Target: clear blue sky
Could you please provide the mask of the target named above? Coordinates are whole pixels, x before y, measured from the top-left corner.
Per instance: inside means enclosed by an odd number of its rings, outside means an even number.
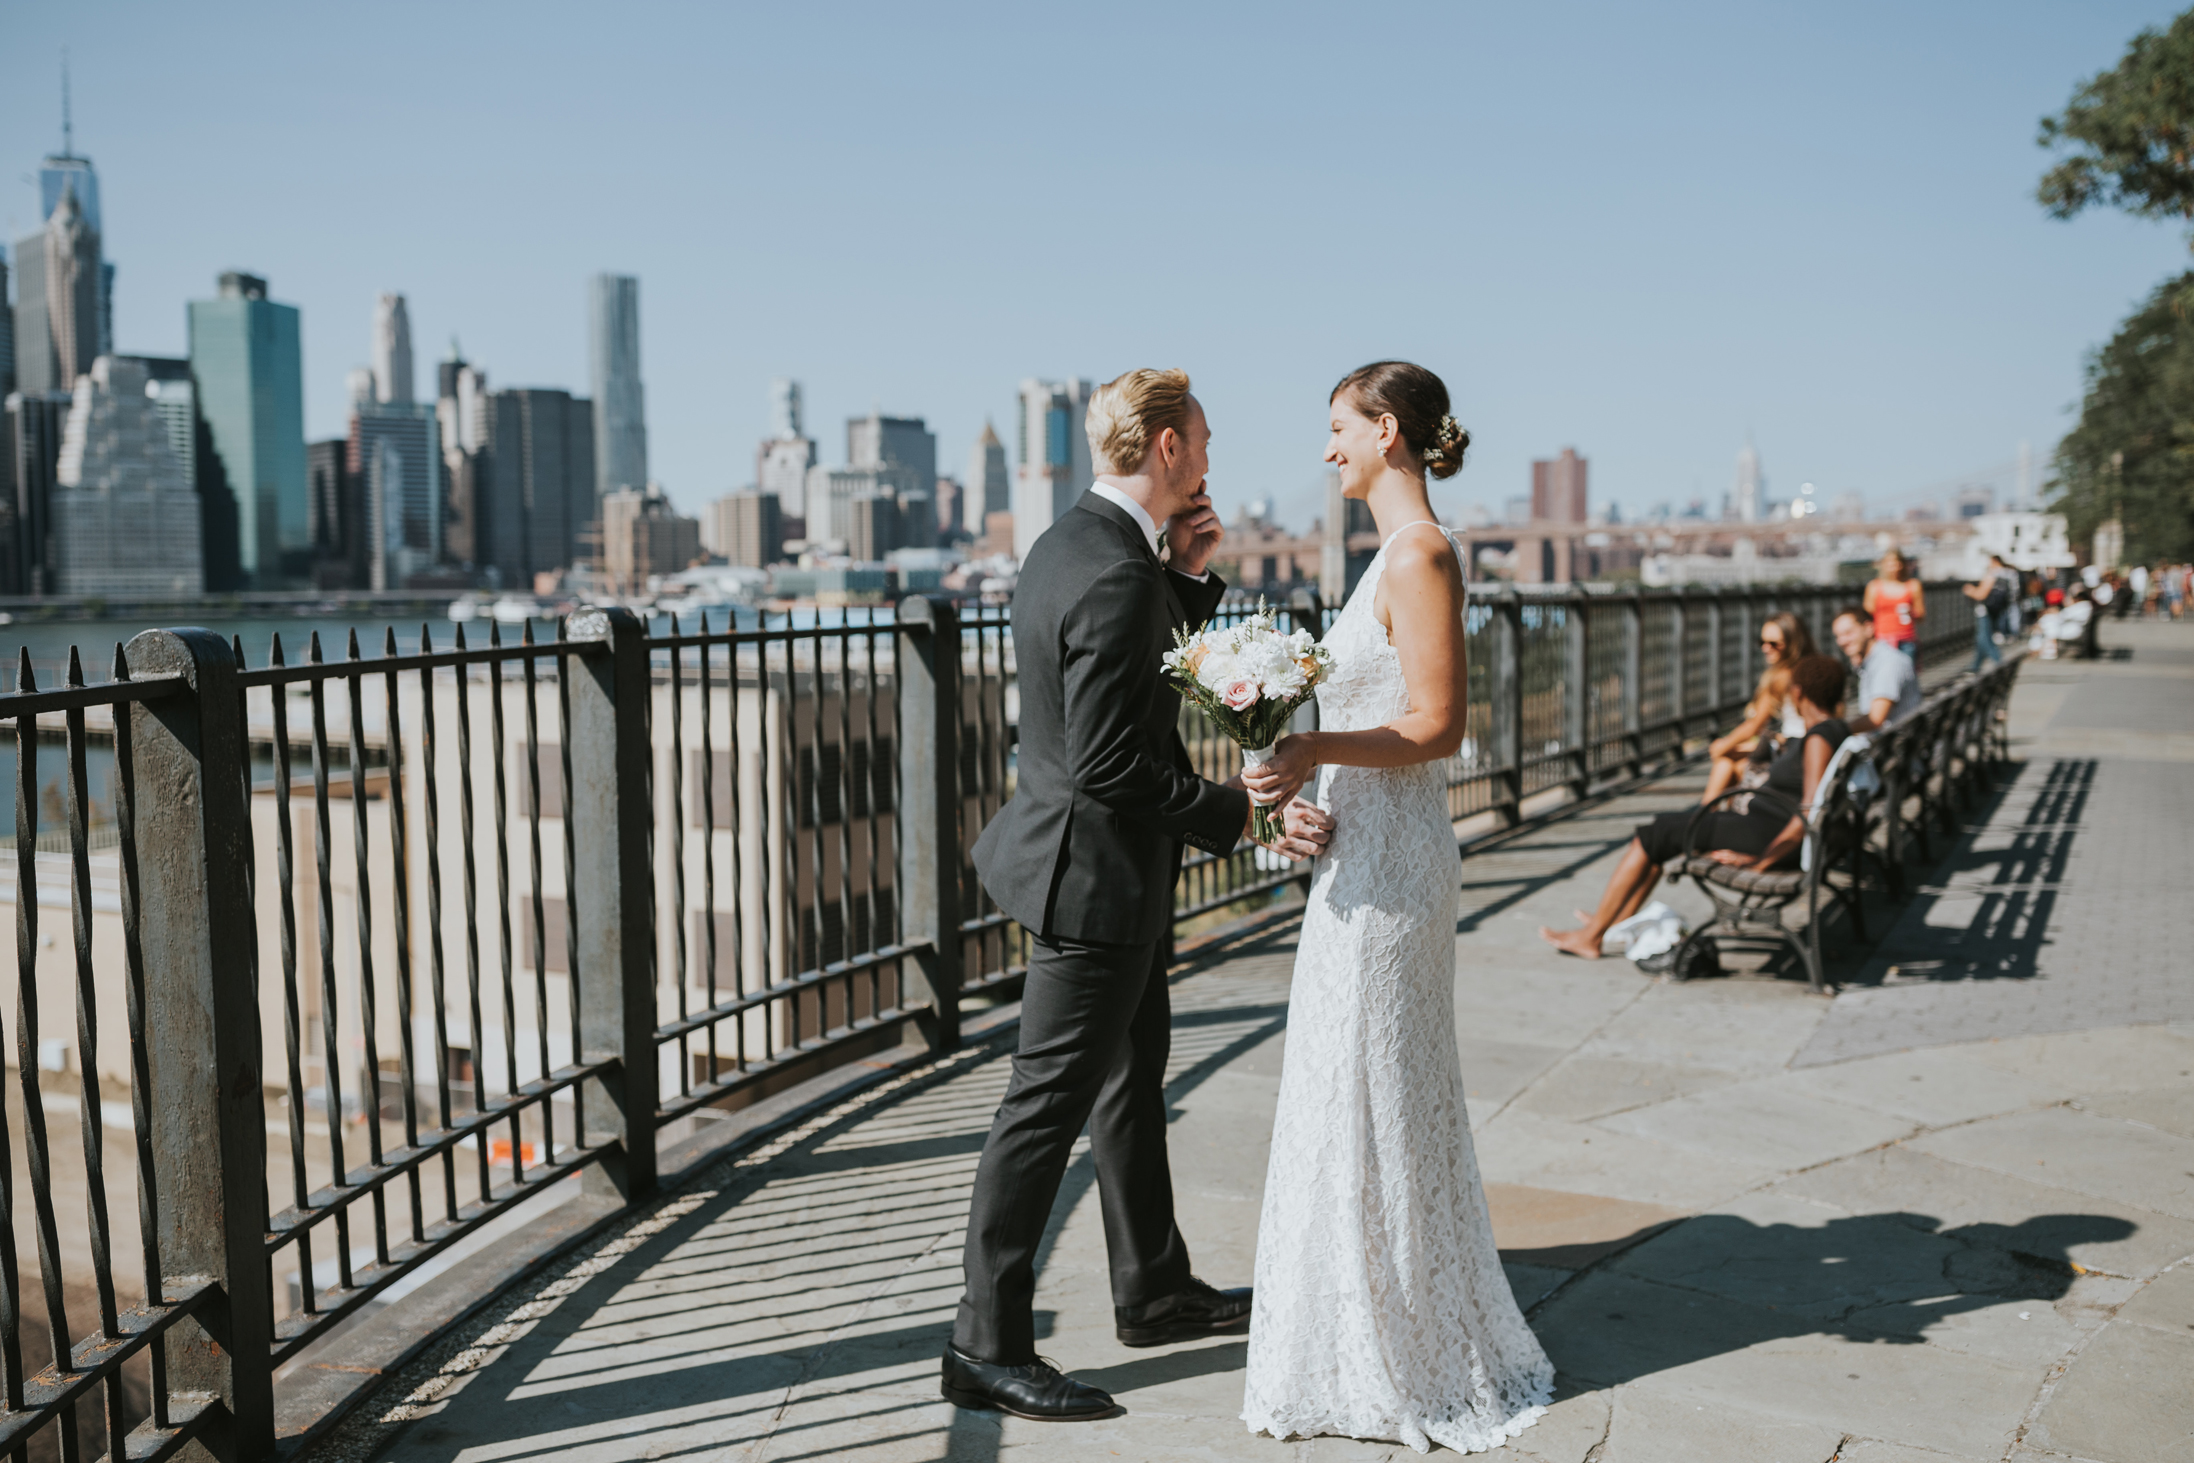
[[[928,417],[953,472],[989,415],[1009,441],[1017,380],[1176,363],[1191,370],[1214,423],[1213,488],[1223,507],[1272,492],[1298,527],[1316,513],[1326,390],[1345,369],[1382,354],[1414,358],[1443,373],[1478,444],[1438,505],[1497,504],[1527,488],[1529,460],[1572,444],[1590,459],[1596,500],[1719,499],[1749,429],[1778,496],[1804,480],[1894,505],[2033,444],[2040,457],[2070,423],[2084,353],[2188,253],[2178,230],[2102,214],[2057,224],[2033,204],[2036,121],[2170,9],[2118,0],[1950,5],[1079,5],[42,5],[0,0],[0,221],[12,241],[36,223],[31,173],[58,141],[58,52],[73,55],[77,146],[99,165],[122,350],[181,353],[186,305],[225,267],[253,269],[304,312],[309,433],[340,432],[345,371],[365,361],[375,293],[407,293],[425,381],[453,332],[496,384],[587,386],[582,281],[603,267],[640,275],[652,469],[689,507],[749,480],[772,375],[800,378],[826,462],[844,459],[843,418],[871,407]]]

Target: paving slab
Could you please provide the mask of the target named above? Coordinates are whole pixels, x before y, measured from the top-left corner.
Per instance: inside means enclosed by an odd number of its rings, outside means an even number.
[[[1902,1145],[1816,1168],[1781,1181],[1776,1190],[1857,1213],[1884,1213],[1926,1230],[1951,1234],[1969,1242],[2125,1276],[2147,1277],[2194,1253],[2194,1222],[1946,1159]]]
[[[1924,1135],[1911,1142],[1915,1150],[2188,1219],[2194,1219],[2194,1141],[2126,1120],[2057,1108],[2003,1117]]]
[[[1520,1109],[1559,1120],[1582,1122],[1664,1101],[1671,1097],[1728,1085],[1739,1077],[1721,1069],[1577,1054],[1550,1068],[1513,1100]]]
[[[1696,1093],[1596,1120],[1592,1125],[1778,1171],[1804,1168],[1890,1143],[1913,1134],[1918,1126],[1909,1119],[1860,1108],[1813,1094],[1778,1080],[1756,1080]]]
[[[1834,1457],[1847,1434],[1842,1429],[1809,1422],[1792,1422],[1755,1412],[1730,1407],[1723,1399],[1683,1388],[1644,1382],[1617,1389],[1604,1457],[1611,1463],[1821,1463]]]
[[[2194,1141],[2194,1086],[2180,1085],[2089,1096],[2070,1102],[2073,1109],[2099,1115],[2125,1118]]]
[[[2194,1374],[2194,1336],[2175,1335],[2139,1325],[2112,1325],[2100,1333],[2075,1359],[2026,1436],[2028,1444],[2106,1463],[2181,1463],[2194,1458],[2194,1388],[2185,1384]]]
[[[1787,1087],[1930,1126],[1944,1126],[2063,1101],[2075,1094],[2026,1072],[1986,1062],[1968,1050],[1935,1048],[1925,1052],[1900,1052],[1799,1069],[1783,1075]]]
[[[2147,1283],[2119,1311],[2118,1318],[2127,1322],[2154,1327],[2176,1334],[2194,1334],[2194,1262],[2183,1263]]]

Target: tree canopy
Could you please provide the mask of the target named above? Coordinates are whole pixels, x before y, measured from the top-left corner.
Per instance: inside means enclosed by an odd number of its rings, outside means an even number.
[[[2095,75],[2079,88],[2062,114],[2041,121],[2039,141],[2043,147],[2072,149],[2071,155],[2044,173],[2036,195],[2053,216],[2067,219],[2094,205],[2114,206],[2143,217],[2176,217],[2194,224],[2194,9],[2177,17],[2165,31],[2145,30],[2135,37],[2117,68]]]
[[[2180,303],[2194,290],[2194,271],[2159,285],[2148,300],[2090,360],[2079,425],[2058,445],[2052,505],[2066,514],[2073,542],[2085,543],[2100,524],[2116,517],[2124,526],[2127,558],[2134,562],[2194,560],[2194,332]]]
[[[2079,426],[2057,445],[2051,505],[2065,513],[2074,543],[2084,543],[2104,521],[2121,520],[2127,557],[2136,562],[2194,557],[2194,271],[2163,283],[2088,362]],[[2176,217],[2194,226],[2194,9],[2162,29],[2137,34],[2119,65],[2084,82],[2061,115],[2042,119],[2039,143],[2070,153],[2044,174],[2036,194],[2052,215],[2067,219],[2094,205],[2113,206],[2144,218]]]

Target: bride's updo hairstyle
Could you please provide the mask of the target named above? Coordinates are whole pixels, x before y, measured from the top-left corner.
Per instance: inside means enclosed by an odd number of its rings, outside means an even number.
[[[1396,418],[1403,443],[1419,457],[1431,477],[1443,480],[1458,472],[1471,437],[1452,417],[1448,390],[1438,376],[1421,366],[1401,361],[1380,361],[1356,369],[1342,379],[1329,396],[1329,402],[1344,396],[1364,415],[1373,419],[1390,414]]]

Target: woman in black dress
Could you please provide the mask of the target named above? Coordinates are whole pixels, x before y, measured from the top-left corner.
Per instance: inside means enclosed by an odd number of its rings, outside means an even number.
[[[1787,811],[1792,805],[1807,808],[1835,750],[1850,733],[1838,716],[1848,675],[1841,661],[1811,654],[1791,667],[1792,701],[1805,728],[1804,736],[1790,738],[1770,764],[1766,785],[1782,798],[1734,798],[1726,810],[1683,809],[1658,815],[1640,827],[1624,853],[1593,916],[1575,931],[1540,930],[1541,936],[1563,952],[1589,959],[1599,957],[1606,930],[1639,910],[1659,880],[1662,865],[1683,855],[1694,817],[1700,825],[1690,847],[1726,864],[1764,870],[1795,859],[1804,838],[1805,819]]]

